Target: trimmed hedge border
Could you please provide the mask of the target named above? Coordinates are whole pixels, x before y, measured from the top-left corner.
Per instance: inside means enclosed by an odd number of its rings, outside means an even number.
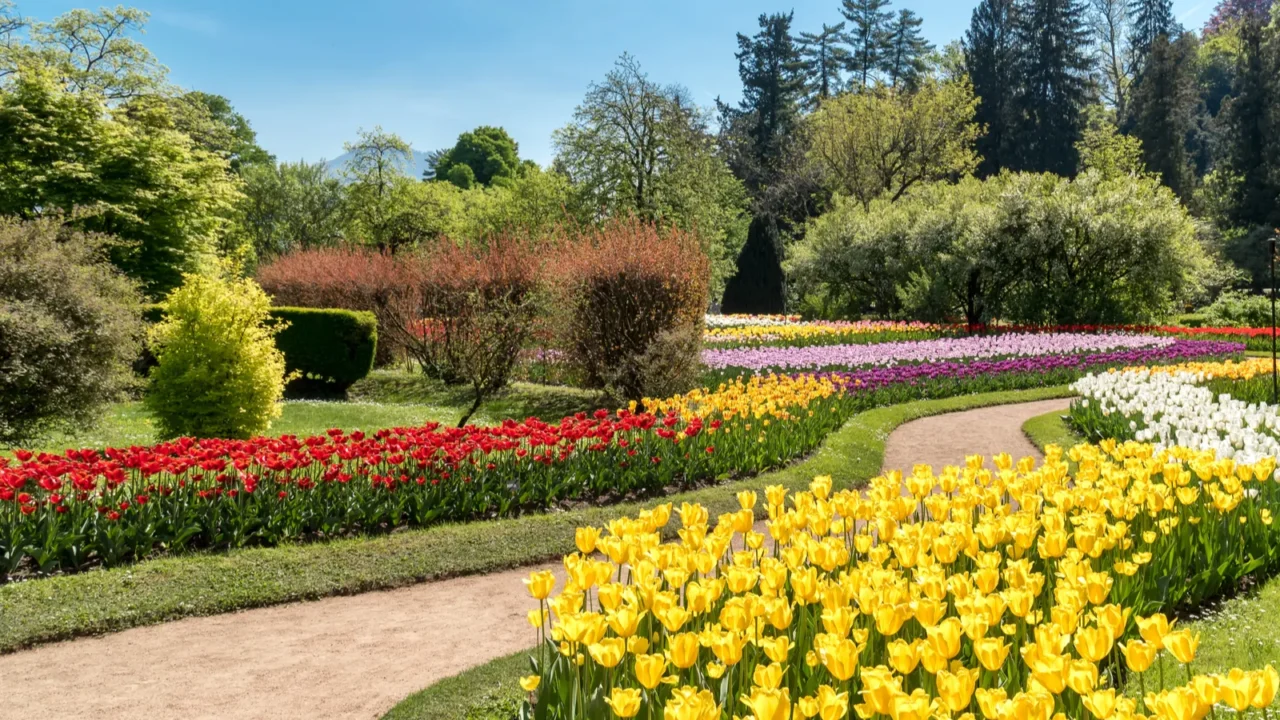
[[[502,570],[552,559],[574,550],[574,530],[581,525],[602,525],[612,518],[631,515],[658,502],[697,502],[706,505],[713,516],[737,509],[737,491],[781,484],[793,489],[806,487],[814,475],[831,475],[840,487],[860,484],[879,473],[886,436],[899,425],[918,418],[965,409],[1070,396],[1068,387],[1058,386],[917,401],[865,411],[854,416],[806,459],[760,476],[645,501],[499,520],[439,526],[381,536],[155,559],[130,566],[14,583],[0,587],[0,652],[10,652],[37,644],[147,625],[184,617],[216,614],[288,602],[400,587],[425,581]]]
[[[301,374],[286,387],[291,394],[329,396],[342,395],[351,385],[367,376],[373,368],[377,345],[377,322],[374,313],[332,308],[271,307],[271,317],[288,325],[276,336],[276,344],[285,356],[287,372]],[[154,324],[163,319],[164,307],[158,303],[144,306],[142,315],[145,323]],[[155,361],[149,350],[144,350],[144,356],[135,363],[135,369],[144,376]]]
[[[1029,390],[1007,391],[958,396],[935,400],[921,400],[869,410],[855,415],[840,429],[830,435],[812,456],[788,467],[753,478],[666,498],[673,502],[700,502],[707,506],[712,517],[738,509],[735,492],[745,489],[763,490],[765,485],[780,484],[792,490],[805,488],[815,475],[832,475],[836,488],[860,486],[879,474],[883,461],[884,446],[889,434],[900,425],[924,417],[996,405],[1012,404],[1072,396],[1072,392],[1064,385]],[[497,659],[438,682],[406,698],[384,715],[382,720],[487,720],[491,717],[506,719],[501,707],[503,702],[524,696],[517,684],[518,676],[527,671],[527,651]],[[657,499],[647,502],[614,507],[613,516],[631,514],[643,507],[655,504]],[[567,530],[560,555],[574,551],[572,529]],[[584,519],[584,524],[602,524],[602,519]],[[502,533],[495,523],[490,526],[495,536]]]

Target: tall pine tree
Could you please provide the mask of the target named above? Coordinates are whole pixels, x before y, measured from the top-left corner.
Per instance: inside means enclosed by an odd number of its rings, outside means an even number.
[[[792,14],[762,14],[759,18],[760,31],[753,36],[737,35],[739,50],[736,54],[743,91],[738,113],[749,143],[748,151],[756,169],[755,178],[744,178],[749,188],[755,189],[769,182],[776,173],[785,151],[785,143],[795,130],[799,120],[799,102],[805,89],[799,52],[790,34]]]
[[[1185,203],[1191,200],[1196,187],[1187,144],[1195,129],[1200,102],[1196,65],[1198,42],[1194,34],[1187,32],[1172,40],[1163,33],[1156,36],[1149,48],[1144,71],[1131,99],[1132,120],[1128,132],[1141,141],[1144,163],[1149,170],[1159,174],[1164,184],[1171,188]]]
[[[1012,168],[1031,172],[1050,172],[1065,176],[1074,175],[1078,164],[1076,143],[1080,140],[1084,124],[1083,110],[1090,102],[1089,72],[1092,66],[1089,58],[1090,38],[1086,25],[1086,8],[1081,0],[1020,0],[1017,14],[1017,74],[1022,84],[1016,101],[1017,127],[1013,141],[1017,153]]]
[[[887,27],[887,51],[882,68],[889,84],[897,89],[900,85],[910,88],[914,87],[926,68],[925,58],[933,49],[933,45],[925,40],[921,32],[922,19],[909,9],[901,9],[898,15]]]
[[[823,100],[839,93],[843,86],[842,71],[849,65],[850,53],[843,45],[845,23],[841,22],[833,26],[824,24],[821,33],[800,32],[797,42],[801,59],[800,67],[805,79],[805,107],[813,110]]]
[[[888,29],[893,17],[892,13],[883,9],[889,4],[889,0],[842,0],[841,12],[850,24],[851,30],[847,38],[851,48],[850,62],[851,82],[865,88],[876,80],[876,74],[883,66],[889,51],[889,40]]]
[[[1130,38],[1131,47],[1138,61],[1139,70],[1145,66],[1145,60],[1157,39],[1162,36],[1174,42],[1181,33],[1180,28],[1172,13],[1172,0],[1132,0],[1128,11],[1132,19]]]
[[[1241,29],[1242,52],[1237,70],[1234,96],[1226,107],[1229,146],[1227,168],[1238,180],[1231,208],[1231,219],[1240,227],[1280,224],[1280,114],[1275,109],[1280,106],[1280,40],[1274,27],[1267,29],[1260,21],[1245,21]]]
[[[971,23],[964,40],[965,64],[976,95],[980,101],[975,120],[986,128],[986,133],[977,140],[977,151],[982,158],[977,171],[978,176],[987,177],[996,174],[1012,164],[1015,111],[1014,102],[1017,86],[1016,0],[982,0],[973,13]]]

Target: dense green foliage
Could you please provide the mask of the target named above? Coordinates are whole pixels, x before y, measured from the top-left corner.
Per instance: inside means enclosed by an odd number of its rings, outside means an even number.
[[[1271,303],[1268,297],[1238,292],[1225,292],[1210,305],[1199,310],[1198,313],[1203,316],[1204,325],[1214,327],[1248,327],[1259,328],[1271,326]]]
[[[521,167],[518,155],[518,145],[502,127],[482,126],[461,134],[453,147],[445,151],[437,158],[434,169],[437,178],[448,180],[463,189],[468,189],[475,183],[487,185],[508,180],[516,176]],[[459,178],[470,177],[466,183],[454,179],[456,169]]]
[[[104,95],[89,91],[73,93],[60,84],[50,68],[36,65],[23,67],[6,86],[0,84],[0,214],[33,217],[52,212],[77,213],[72,222],[83,229],[110,234],[126,241],[113,247],[112,259],[155,298],[178,284],[183,273],[198,271],[212,261],[228,228],[230,212],[240,193],[227,160],[203,149],[175,127],[168,105],[147,95],[108,109]]]
[[[253,280],[225,280],[213,275],[187,275],[183,284],[164,299],[165,317],[148,331],[148,344],[158,363],[150,372],[145,404],[154,415],[161,437],[246,438],[266,431],[272,419],[279,416],[285,381],[285,358],[275,344],[276,327],[270,318],[270,299]]]
[[[968,178],[955,185],[937,184],[923,187],[894,203],[882,198],[865,210],[860,204],[841,200],[832,211],[815,221],[791,260],[799,297],[814,313],[841,316],[869,313],[885,317],[962,318],[975,323],[1000,318],[1014,322],[1055,324],[1144,322],[1162,319],[1198,286],[1207,262],[1196,239],[1194,223],[1169,190],[1150,178],[1127,176],[1108,178],[1094,170],[1070,181],[1049,175],[1005,174],[983,181]]]
[[[895,201],[917,184],[967,175],[975,169],[978,160],[973,145],[981,130],[974,120],[977,103],[967,78],[949,82],[925,81],[912,92],[886,86],[836,97],[825,104],[809,118],[809,154],[834,192],[858,199],[865,207],[881,195]]]
[[[116,400],[132,383],[128,364],[137,356],[142,330],[138,291],[107,261],[104,237],[60,229],[55,219],[22,222],[0,217],[0,444],[13,444],[52,430],[72,428],[95,421],[109,402]]]

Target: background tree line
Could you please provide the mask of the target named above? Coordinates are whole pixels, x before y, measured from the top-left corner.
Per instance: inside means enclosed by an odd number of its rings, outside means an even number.
[[[137,39],[147,14],[131,9],[76,10],[47,22],[24,18],[10,0],[0,0],[0,214],[29,218],[57,215],[70,225],[111,237],[111,259],[153,297],[161,296],[183,276],[231,256],[250,271],[257,262],[297,250],[358,245],[395,253],[447,238],[469,243],[506,230],[539,235],[558,225],[592,225],[628,216],[697,233],[710,260],[712,297],[732,311],[813,310],[812,278],[788,277],[785,259],[811,250],[804,237],[833,213],[870,212],[972,177],[983,180],[1009,173],[1046,173],[1069,179],[1090,168],[1116,182],[1159,183],[1175,195],[1213,275],[1208,287],[1260,285],[1262,239],[1280,220],[1280,86],[1280,36],[1269,0],[1223,0],[1204,29],[1191,33],[1178,25],[1168,0],[981,0],[963,37],[939,49],[923,39],[920,16],[882,0],[842,0],[819,30],[795,30],[791,13],[762,14],[754,33],[737,36],[741,100],[700,108],[684,87],[650,78],[636,58],[625,54],[588,90],[570,118],[554,135],[555,161],[547,168],[520,157],[518,144],[500,127],[482,126],[461,134],[452,146],[431,151],[427,176],[410,175],[412,148],[402,138],[378,128],[357,133],[340,174],[319,163],[278,161],[258,145],[251,124],[223,97],[170,85],[164,68]],[[917,305],[869,302],[842,312],[908,313]]]

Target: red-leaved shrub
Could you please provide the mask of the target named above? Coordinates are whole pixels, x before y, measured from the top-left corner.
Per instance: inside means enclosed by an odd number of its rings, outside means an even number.
[[[675,229],[664,229],[633,219],[613,221],[598,229],[560,240],[552,266],[564,333],[564,348],[592,386],[606,388],[619,397],[637,399],[651,393],[645,364],[660,355],[665,365],[697,368],[698,342],[690,342],[691,329],[700,327],[708,296],[709,262],[695,235]],[[673,352],[682,356],[678,362],[672,358]]]
[[[397,331],[402,332],[401,343],[428,374],[450,382],[467,382],[475,390],[475,411],[484,396],[506,385],[536,325],[542,308],[542,264],[527,238],[511,235],[494,237],[479,246],[461,246],[445,241],[412,256],[408,261],[416,283],[418,304],[412,320],[403,317]]]

